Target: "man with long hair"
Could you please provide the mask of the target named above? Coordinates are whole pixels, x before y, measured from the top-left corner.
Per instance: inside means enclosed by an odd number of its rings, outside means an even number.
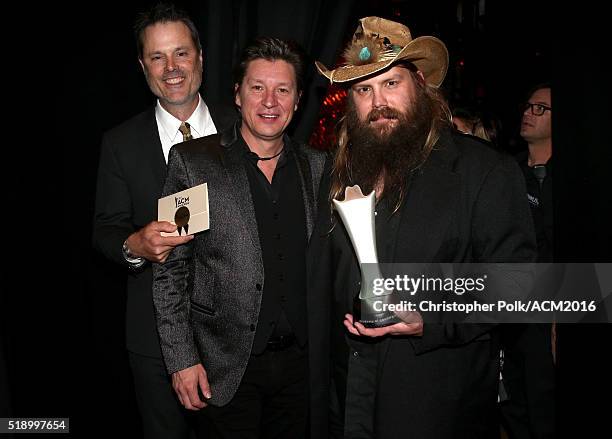
[[[438,89],[445,76],[449,59],[446,47],[438,38],[426,36],[413,39],[405,25],[376,17],[363,17],[345,54],[345,63],[332,71],[317,63],[321,75],[348,88],[347,110],[339,128],[337,151],[322,188],[320,215],[309,250],[312,264],[309,274],[308,312],[318,323],[310,326],[312,417],[313,437],[388,438],[406,437],[425,438],[484,438],[499,432],[496,422],[498,359],[497,338],[493,324],[428,323],[419,318],[379,327],[364,327],[352,313],[353,299],[360,289],[360,270],[346,228],[331,209],[331,200],[344,198],[345,188],[358,184],[365,194],[376,193],[375,233],[379,263],[437,262],[532,262],[535,252],[533,227],[524,199],[524,183],[519,169],[513,159],[451,129],[449,108]]]

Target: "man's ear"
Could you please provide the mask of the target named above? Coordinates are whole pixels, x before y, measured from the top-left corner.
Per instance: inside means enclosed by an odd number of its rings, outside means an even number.
[[[236,83],[234,86],[235,103],[237,107],[241,108],[241,103],[239,89],[240,88],[239,84]]]
[[[422,83],[425,83],[425,78],[423,72],[419,70],[418,69],[416,73],[420,78]]]
[[[140,64],[144,74],[145,74],[146,77],[146,72],[144,64],[141,58],[140,57],[138,58],[139,64]]]
[[[297,96],[294,106],[294,111],[297,111],[300,99],[302,95],[302,91],[300,91]]]

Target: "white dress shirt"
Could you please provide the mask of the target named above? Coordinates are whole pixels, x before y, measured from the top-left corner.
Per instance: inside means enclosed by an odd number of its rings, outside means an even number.
[[[172,146],[183,141],[183,136],[179,129],[182,121],[176,118],[164,109],[158,99],[155,111],[155,115],[165,160],[167,164],[169,152]],[[186,121],[190,126],[192,136],[194,139],[218,133],[210,114],[209,109],[199,94],[198,96],[198,105],[191,115]]]

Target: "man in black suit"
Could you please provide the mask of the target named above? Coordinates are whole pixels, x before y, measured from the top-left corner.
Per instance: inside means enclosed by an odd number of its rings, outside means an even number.
[[[235,99],[242,118],[227,132],[177,145],[171,149],[164,194],[170,194],[204,183],[208,184],[210,229],[197,234],[187,245],[175,247],[164,263],[154,265],[154,299],[163,355],[179,398],[187,409],[201,410],[199,418],[211,438],[305,438],[307,402],[307,334],[305,304],[306,247],[314,225],[316,201],[325,155],[292,140],[285,132],[298,106],[302,88],[302,57],[294,45],[275,38],[261,38],[246,48],[236,70]]]
[[[150,438],[182,438],[188,435],[187,412],[182,408],[173,392],[162,359],[153,308],[151,263],[165,260],[171,249],[189,241],[193,237],[162,237],[160,232],[173,232],[177,227],[167,222],[157,222],[157,199],[160,197],[166,172],[166,159],[171,146],[188,138],[214,134],[228,119],[206,105],[199,94],[203,67],[202,53],[198,33],[193,23],[186,14],[169,5],[160,4],[139,16],[135,29],[139,60],[151,90],[158,98],[157,105],[134,117],[106,133],[103,140],[99,166],[93,239],[95,245],[105,256],[129,269],[127,289],[126,340],[145,437]]]
[[[342,199],[346,188],[358,183],[365,194],[376,193],[375,232],[379,263],[486,262],[530,262],[536,255],[533,228],[524,199],[524,184],[519,168],[511,157],[505,156],[476,139],[451,130],[448,107],[438,90],[447,70],[448,56],[445,45],[435,37],[413,38],[405,25],[376,17],[363,17],[345,54],[345,65],[330,71],[318,62],[319,71],[334,83],[346,84],[348,91],[347,113],[339,132],[339,143],[329,180],[321,183],[328,197],[321,196],[320,215],[308,253],[314,264],[309,274],[308,312],[318,324],[309,326],[312,384],[312,438],[336,437],[388,439],[402,437],[427,439],[496,437],[500,433],[496,423],[498,352],[496,337],[491,324],[465,324],[449,322],[423,322],[422,317],[381,327],[367,328],[353,317],[353,299],[360,291],[360,269],[345,226],[330,212],[330,199]]]

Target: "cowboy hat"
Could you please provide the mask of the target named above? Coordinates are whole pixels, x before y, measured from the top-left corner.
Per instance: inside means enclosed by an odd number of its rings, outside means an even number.
[[[423,74],[427,83],[437,88],[442,82],[446,74],[448,66],[448,52],[443,42],[432,36],[424,36],[412,39],[410,31],[408,27],[399,23],[377,17],[366,17],[361,19],[351,42],[344,53],[345,63],[336,69],[329,70],[318,60],[315,64],[320,73],[329,79],[331,83],[346,83],[379,72],[402,60],[407,60],[416,66]]]

